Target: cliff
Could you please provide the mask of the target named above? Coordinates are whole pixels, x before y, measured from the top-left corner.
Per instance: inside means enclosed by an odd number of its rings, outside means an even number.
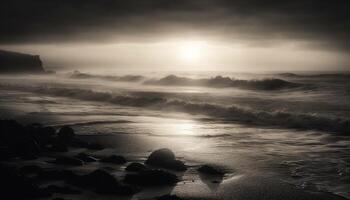
[[[41,61],[39,56],[37,55],[32,55],[20,53],[1,50],[0,51],[0,73],[41,73],[45,72],[42,65],[42,61]]]

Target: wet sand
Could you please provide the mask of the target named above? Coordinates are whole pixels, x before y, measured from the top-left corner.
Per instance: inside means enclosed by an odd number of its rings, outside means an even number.
[[[227,169],[227,166],[219,166],[226,170],[224,177],[220,178],[202,175],[196,170],[201,164],[209,162],[216,159],[201,159],[200,155],[196,160],[194,155],[187,155],[183,152],[177,152],[176,149],[180,146],[179,141],[174,140],[169,141],[166,139],[155,139],[163,141],[154,142],[154,138],[146,137],[138,135],[130,136],[131,135],[122,135],[88,136],[81,136],[81,138],[87,141],[96,141],[110,148],[94,153],[100,155],[113,152],[120,152],[133,161],[138,162],[143,162],[152,150],[168,146],[189,165],[189,169],[183,173],[177,173],[181,180],[175,187],[147,188],[130,199],[145,199],[159,196],[167,194],[174,194],[184,199],[210,199],[239,200],[262,199],[277,200],[284,199],[288,200],[301,199],[315,199],[324,200],[329,199],[340,200],[345,198],[328,193],[301,189],[280,180],[277,174],[272,172],[263,172],[255,170],[243,170],[238,166],[234,169]],[[117,174],[123,176],[124,165],[117,168]],[[87,195],[85,199],[90,199]]]

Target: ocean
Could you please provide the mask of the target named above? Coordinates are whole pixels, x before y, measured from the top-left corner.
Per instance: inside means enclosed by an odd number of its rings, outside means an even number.
[[[120,144],[120,149],[128,153],[150,151],[158,147],[167,147],[175,150],[179,155],[187,160],[213,163],[224,166],[231,171],[232,176],[258,173],[278,178],[284,182],[306,190],[329,192],[350,199],[350,74],[334,73],[263,73],[259,74],[224,72],[154,72],[126,74],[116,73],[101,74],[77,71],[43,75],[1,75],[0,80],[0,119],[15,119],[23,123],[39,123],[51,126],[71,125],[80,135],[92,136],[97,135],[120,135],[140,140],[134,144]],[[128,145],[136,147],[128,149]]]

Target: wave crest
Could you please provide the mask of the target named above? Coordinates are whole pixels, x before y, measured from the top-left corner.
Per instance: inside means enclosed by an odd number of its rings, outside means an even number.
[[[251,80],[247,80],[233,79],[228,77],[218,76],[211,78],[195,79],[183,77],[179,77],[174,75],[170,75],[163,78],[156,80],[149,80],[144,82],[144,84],[152,85],[175,86],[197,86],[214,87],[218,88],[229,87],[235,87],[244,89],[265,90],[278,90],[283,89],[294,88],[302,86],[302,84],[298,83],[291,82],[280,79],[273,79]]]
[[[83,100],[89,100],[106,102],[118,105],[125,106],[140,107],[159,110],[170,111],[185,112],[190,114],[203,115],[219,118],[236,122],[265,126],[276,126],[288,128],[305,129],[311,129],[344,133],[348,133],[350,130],[350,121],[342,118],[333,118],[317,115],[298,113],[293,113],[281,111],[270,112],[248,109],[233,105],[228,107],[215,104],[192,102],[181,100],[169,99],[162,97],[122,95],[104,92],[97,92],[90,90],[64,88],[44,87],[33,87],[15,86],[5,85],[4,88],[8,89],[25,91],[38,93],[42,94],[73,98]]]

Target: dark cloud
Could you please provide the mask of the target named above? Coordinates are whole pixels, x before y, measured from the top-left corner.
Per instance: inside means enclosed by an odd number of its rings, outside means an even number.
[[[260,45],[265,45],[283,40],[304,42],[316,45],[322,45],[327,48],[349,49],[350,45],[350,11],[348,1],[339,0],[335,1],[313,0],[280,1],[274,0],[178,0],[86,0],[7,0],[1,1],[0,12],[0,43],[23,43],[70,42],[75,41],[84,42],[152,40],[162,37],[176,36],[180,37],[203,36],[225,41],[237,41],[249,44]]]

